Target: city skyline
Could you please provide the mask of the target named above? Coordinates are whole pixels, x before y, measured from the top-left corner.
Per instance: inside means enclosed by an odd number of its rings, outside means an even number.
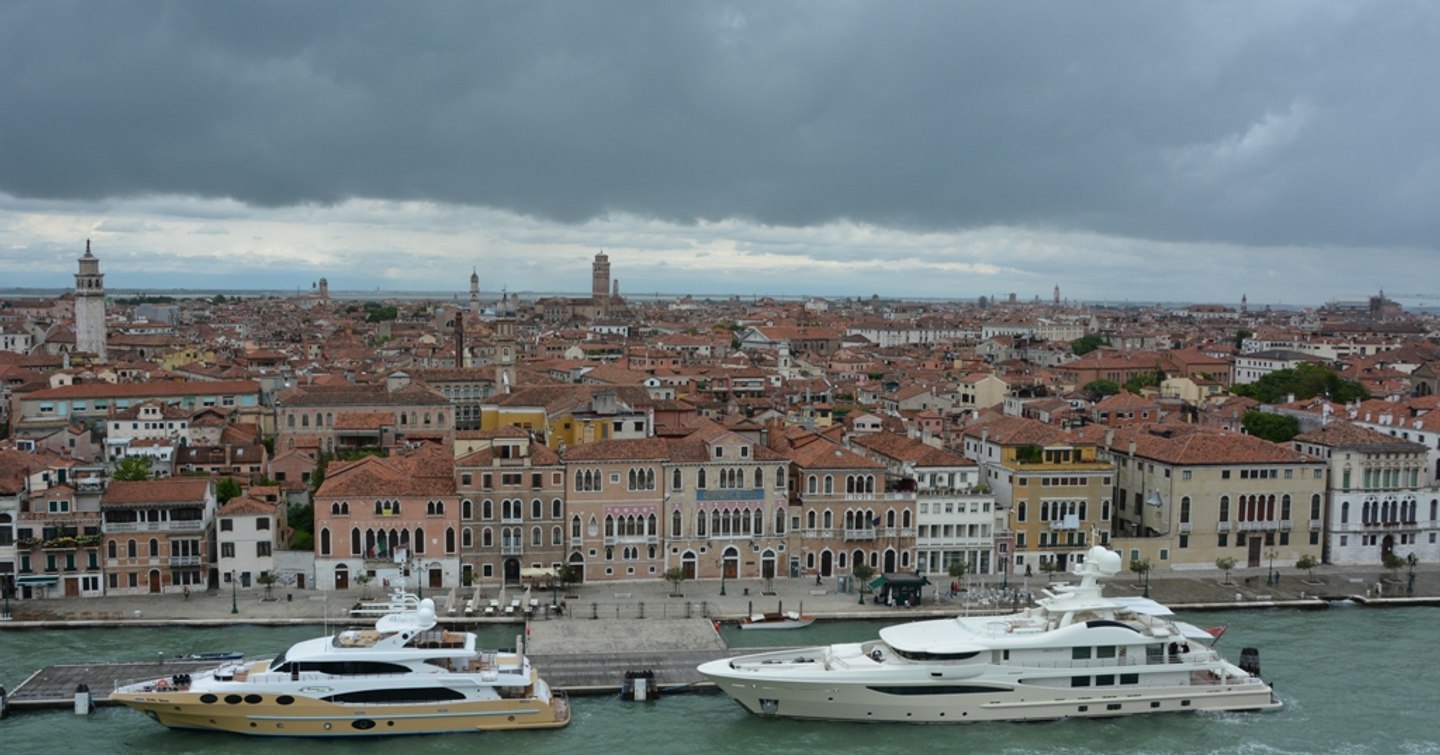
[[[1440,153],[1429,136],[1440,124],[1425,74],[1437,61],[1437,9],[1422,3],[1118,3],[1076,7],[1021,3],[1001,7],[858,4],[820,8],[796,3],[424,6],[170,6],[123,2],[101,8],[56,2],[0,8],[0,61],[17,74],[0,83],[9,111],[0,163],[0,286],[61,287],[90,237],[115,289],[298,289],[326,276],[334,289],[451,292],[477,267],[485,290],[584,291],[590,256],[602,249],[613,259],[622,292],[954,298],[1062,296],[1077,301],[1269,302],[1300,305],[1421,288],[1404,282],[1433,264],[1440,221],[1429,208],[1440,184]]]

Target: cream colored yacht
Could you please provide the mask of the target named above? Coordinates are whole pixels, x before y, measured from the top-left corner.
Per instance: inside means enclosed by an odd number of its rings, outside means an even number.
[[[110,698],[141,712],[170,728],[216,730],[253,735],[341,737],[560,727],[570,722],[568,703],[542,680],[523,653],[523,642],[517,642],[517,652],[477,651],[474,633],[437,628],[433,601],[396,591],[372,629],[342,631],[335,635],[299,642],[274,659],[223,664],[213,670],[145,681],[116,688]]]

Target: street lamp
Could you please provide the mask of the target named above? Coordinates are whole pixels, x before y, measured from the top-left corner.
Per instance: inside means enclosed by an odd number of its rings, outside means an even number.
[[[1144,567],[1144,584],[1143,597],[1148,599],[1150,596],[1150,578],[1151,566],[1150,561],[1147,559],[1143,561]]]
[[[1408,569],[1407,594],[1413,594],[1414,590],[1415,576],[1416,567],[1418,563],[1418,558],[1412,551],[1406,558]],[[8,602],[7,604],[7,615],[8,613]]]
[[[233,569],[230,574],[232,586],[232,607],[231,614],[238,614],[237,593],[237,588],[235,575],[235,571]]]
[[[1269,574],[1267,578],[1267,584],[1274,586],[1278,584],[1278,575],[1274,569],[1274,560],[1277,554],[1277,550],[1273,548],[1268,551],[1267,555],[1269,562]]]
[[[717,563],[720,569],[721,575],[721,586],[719,596],[726,596],[726,580],[725,559],[722,557]]]

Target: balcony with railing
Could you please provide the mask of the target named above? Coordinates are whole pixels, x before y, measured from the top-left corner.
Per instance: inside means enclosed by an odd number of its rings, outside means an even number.
[[[1178,524],[1178,531],[1183,534],[1191,533],[1193,528],[1193,524],[1189,522],[1182,522]]]
[[[158,533],[171,532],[197,532],[205,530],[205,522],[200,520],[183,520],[179,521],[137,522],[107,522],[104,526],[106,532],[110,534],[144,532],[154,532]]]
[[[707,488],[696,490],[696,501],[764,501],[765,492],[763,488]]]
[[[508,556],[516,556],[523,555],[524,551],[523,543],[502,544],[501,548],[501,555]]]
[[[1217,523],[1217,532],[1224,533],[1229,533],[1232,529],[1232,523],[1228,521],[1222,521]]]
[[[1324,524],[1322,519],[1309,519],[1309,529],[1314,530],[1318,530],[1323,529]]]
[[[844,540],[851,541],[867,541],[876,539],[877,533],[875,528],[868,528],[850,529],[848,528],[844,530]]]
[[[179,556],[171,556],[169,559],[169,566],[174,567],[180,567],[199,566],[203,564],[203,557],[196,555],[183,555]]]
[[[1244,531],[1275,531],[1279,529],[1279,521],[1248,521],[1248,522],[1238,522],[1238,529]]]

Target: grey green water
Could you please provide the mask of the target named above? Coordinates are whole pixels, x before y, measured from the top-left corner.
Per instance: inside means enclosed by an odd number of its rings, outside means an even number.
[[[612,698],[583,697],[573,700],[574,722],[558,731],[506,732],[344,742],[259,740],[230,735],[169,731],[126,709],[105,707],[87,718],[60,711],[16,714],[0,723],[0,753],[239,753],[243,752],[470,753],[736,753],[1109,753],[1113,752],[1278,754],[1283,753],[1440,753],[1440,608],[1377,609],[1337,607],[1322,611],[1265,610],[1216,614],[1186,613],[1184,619],[1203,626],[1228,624],[1221,648],[1234,660],[1242,646],[1259,646],[1264,674],[1275,683],[1286,707],[1278,713],[1161,715],[1097,721],[931,726],[828,723],[757,719],[718,694],[679,694],[651,704],[624,703]],[[237,649],[260,658],[317,633],[315,628],[234,627],[217,629],[147,629],[0,631],[0,682],[12,689],[35,668],[53,663],[137,659],[196,650]],[[821,624],[786,636],[800,644],[856,640],[874,635],[877,624]],[[731,630],[726,637],[735,646],[775,639]],[[483,637],[492,645],[505,644],[514,630],[504,629]]]

